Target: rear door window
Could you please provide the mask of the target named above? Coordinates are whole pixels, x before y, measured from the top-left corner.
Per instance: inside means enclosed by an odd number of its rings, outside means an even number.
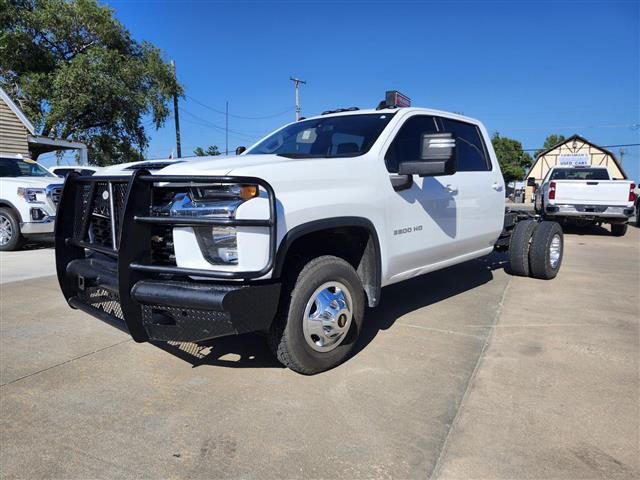
[[[456,139],[457,158],[458,164],[457,171],[487,171],[491,170],[491,164],[486,147],[479,129],[476,125],[460,121],[447,118],[438,118],[442,125],[442,131],[446,133],[452,133]]]

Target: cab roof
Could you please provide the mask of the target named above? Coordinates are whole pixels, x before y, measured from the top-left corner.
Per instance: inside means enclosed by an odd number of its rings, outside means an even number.
[[[462,121],[475,124],[481,124],[479,120],[469,117],[451,112],[444,111],[433,109],[417,107],[401,107],[397,108],[367,109],[352,110],[348,109],[304,118],[302,121],[306,120],[342,116],[372,114],[394,114],[402,112],[421,113],[419,114],[438,116]]]

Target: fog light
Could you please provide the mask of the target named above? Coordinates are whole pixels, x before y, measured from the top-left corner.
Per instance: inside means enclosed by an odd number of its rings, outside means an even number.
[[[220,226],[214,226],[212,227],[196,227],[195,231],[199,246],[204,257],[209,263],[216,265],[226,264],[233,265],[238,265],[237,240],[236,227]]]
[[[42,209],[38,208],[33,208],[30,210],[31,220],[34,221],[40,221],[46,218],[48,216],[47,215]]]

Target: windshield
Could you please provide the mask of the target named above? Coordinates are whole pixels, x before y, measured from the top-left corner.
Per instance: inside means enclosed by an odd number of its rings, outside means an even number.
[[[56,176],[33,160],[12,158],[0,158],[0,177],[54,177]]]
[[[608,170],[604,168],[582,168],[578,169],[568,168],[563,169],[556,169],[551,173],[550,180],[609,180]]]
[[[291,158],[351,157],[362,155],[368,151],[394,115],[386,113],[384,114],[368,114],[336,116],[301,121],[290,125],[271,135],[247,152],[249,154],[274,154]]]

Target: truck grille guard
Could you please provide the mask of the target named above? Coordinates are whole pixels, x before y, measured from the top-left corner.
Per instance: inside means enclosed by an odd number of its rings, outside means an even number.
[[[276,209],[275,194],[270,184],[260,178],[239,176],[203,176],[151,175],[148,171],[139,170],[128,176],[82,176],[71,174],[66,179],[60,200],[55,228],[55,244],[57,276],[62,291],[69,304],[127,332],[138,342],[146,341],[152,338],[164,340],[161,325],[150,326],[150,320],[155,311],[153,305],[144,305],[133,297],[134,287],[162,282],[189,285],[207,283],[193,281],[189,277],[223,280],[247,280],[260,278],[269,272],[274,265],[276,252]],[[267,264],[261,269],[254,271],[233,271],[184,268],[153,258],[152,251],[153,228],[159,226],[167,228],[205,226],[267,227],[269,234],[269,248]],[[154,215],[153,207],[154,191],[165,189],[187,188],[214,184],[256,184],[267,193],[269,204],[269,219],[238,219],[232,218]],[[216,308],[204,306],[197,318],[219,318],[222,313]],[[162,332],[150,336],[151,326]],[[186,316],[187,305],[182,305],[182,314]],[[198,335],[185,334],[185,341]],[[85,278],[91,278],[90,284],[85,285]],[[170,311],[172,307],[166,304],[163,309]],[[221,305],[224,297],[220,297],[217,306]],[[221,292],[212,292],[213,298]]]

